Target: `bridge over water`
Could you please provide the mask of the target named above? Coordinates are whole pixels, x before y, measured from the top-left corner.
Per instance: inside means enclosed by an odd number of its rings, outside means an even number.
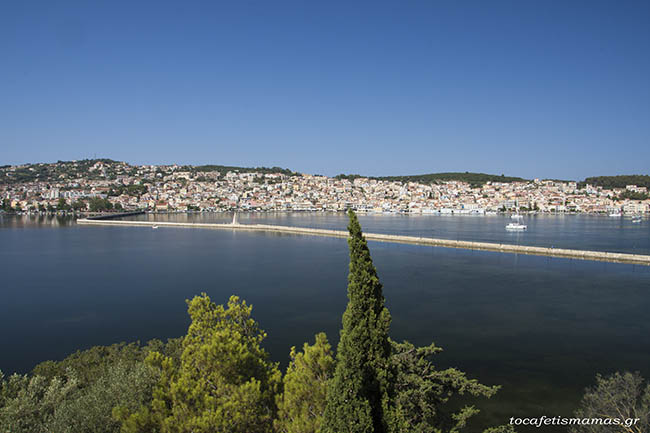
[[[388,242],[450,248],[455,248],[543,256],[622,263],[637,264],[650,266],[650,255],[568,249],[564,249],[507,244],[442,239],[434,238],[396,235],[369,233],[364,233],[365,238],[370,241]],[[232,223],[193,223],[138,221],[130,221],[114,219],[86,219],[77,219],[77,224],[86,225],[156,227],[172,227],[210,229],[254,231],[282,233],[300,235],[347,238],[348,231],[258,224],[238,224],[235,219]]]

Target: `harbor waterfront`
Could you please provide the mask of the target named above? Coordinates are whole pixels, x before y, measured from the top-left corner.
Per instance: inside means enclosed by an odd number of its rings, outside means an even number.
[[[372,233],[363,233],[367,240],[372,241],[389,242],[475,250],[481,250],[508,253],[513,253],[587,260],[592,260],[646,265],[650,266],[650,255],[646,255],[569,249],[537,247],[533,246],[490,243],[419,237]],[[231,224],[223,223],[191,223],[169,222],[129,221],[118,220],[113,218],[107,219],[96,218],[96,219],[83,218],[77,220],[77,224],[88,225],[107,225],[151,227],[183,227],[187,228],[262,231],[316,236],[347,237],[347,232],[334,230],[284,226],[257,224],[248,225],[237,223],[234,218]]]
[[[253,315],[269,336],[264,345],[274,360],[286,366],[290,348],[312,340],[315,333],[324,331],[335,345],[346,300],[348,249],[344,238],[296,235],[277,232],[240,230],[194,230],[164,226],[164,222],[231,223],[233,213],[172,213],[130,216],[128,220],[155,222],[159,230],[120,225],[94,226],[77,224],[74,218],[0,215],[0,269],[3,279],[0,312],[0,347],[6,348],[0,361],[0,369],[6,374],[29,371],[36,363],[49,359],[61,359],[79,349],[119,342],[174,337],[186,333],[188,322],[185,300],[205,291],[218,304],[234,293],[254,305]],[[482,409],[479,425],[504,424],[511,416],[570,415],[578,404],[585,387],[593,384],[595,375],[630,369],[650,377],[650,324],[646,319],[650,304],[650,267],[639,265],[372,241],[370,247],[392,317],[391,337],[423,345],[433,341],[445,350],[434,359],[438,368],[457,367],[486,384],[502,384],[502,389],[491,400],[472,402]],[[409,216],[359,215],[362,226],[369,233],[521,244],[648,254],[650,233],[647,220],[637,225],[626,219],[578,215],[525,217],[530,229],[525,233],[508,233],[503,229],[510,216]],[[238,213],[239,223],[343,230],[348,220],[343,213]]]

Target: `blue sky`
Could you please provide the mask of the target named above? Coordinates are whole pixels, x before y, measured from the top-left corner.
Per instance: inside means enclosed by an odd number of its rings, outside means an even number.
[[[204,1],[110,1],[5,1],[0,3],[0,165],[104,157],[136,163],[222,164],[252,166],[281,166],[308,173],[391,175],[454,171],[475,171],[518,176],[581,179],[587,176],[650,172],[650,4],[646,1],[320,1]]]

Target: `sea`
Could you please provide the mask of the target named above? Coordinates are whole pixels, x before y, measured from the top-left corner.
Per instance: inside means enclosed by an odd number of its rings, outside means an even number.
[[[80,226],[73,218],[60,216],[0,216],[0,369],[4,374],[29,372],[40,361],[61,359],[77,350],[116,343],[182,336],[189,325],[186,300],[204,292],[215,302],[223,305],[233,293],[253,305],[253,316],[269,335],[263,344],[273,359],[285,369],[291,348],[313,340],[316,333],[325,331],[334,348],[338,341],[342,315],[347,302],[348,247],[345,239],[286,234],[163,227],[156,230],[146,227]],[[489,425],[506,424],[511,417],[570,416],[579,404],[585,388],[594,384],[596,374],[636,370],[650,380],[650,270],[648,266],[376,242],[368,242],[392,319],[390,337],[423,346],[433,342],[445,350],[433,359],[438,368],[457,368],[485,384],[502,386],[495,397],[470,401],[483,411],[469,426],[470,433]],[[650,254],[650,219],[635,223],[631,218],[588,215],[526,215],[526,232],[507,232],[504,226],[511,221],[508,215],[427,215],[359,214],[363,231],[453,239],[642,254]],[[342,213],[303,212],[269,213],[239,212],[237,221],[243,224],[270,224],[345,230],[348,218]],[[187,222],[230,222],[233,213],[143,214],[130,219]],[[544,427],[544,432],[565,431]]]

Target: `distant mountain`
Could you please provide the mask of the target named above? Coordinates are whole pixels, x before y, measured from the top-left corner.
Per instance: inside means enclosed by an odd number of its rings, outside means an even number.
[[[460,172],[448,172],[444,173],[437,173],[417,175],[393,176],[369,177],[378,180],[409,182],[414,182],[426,184],[436,183],[450,181],[460,181],[469,183],[473,186],[480,186],[488,182],[502,182],[506,183],[517,182],[527,182],[527,179],[502,175],[494,175],[482,173]],[[342,179],[353,180],[362,176],[356,174],[348,175],[341,174],[335,177]]]
[[[618,175],[616,176],[606,176],[588,177],[582,182],[580,182],[580,186],[587,184],[602,187],[606,189],[619,188],[624,188],[628,185],[634,185],[642,187],[650,188],[650,175]]]

